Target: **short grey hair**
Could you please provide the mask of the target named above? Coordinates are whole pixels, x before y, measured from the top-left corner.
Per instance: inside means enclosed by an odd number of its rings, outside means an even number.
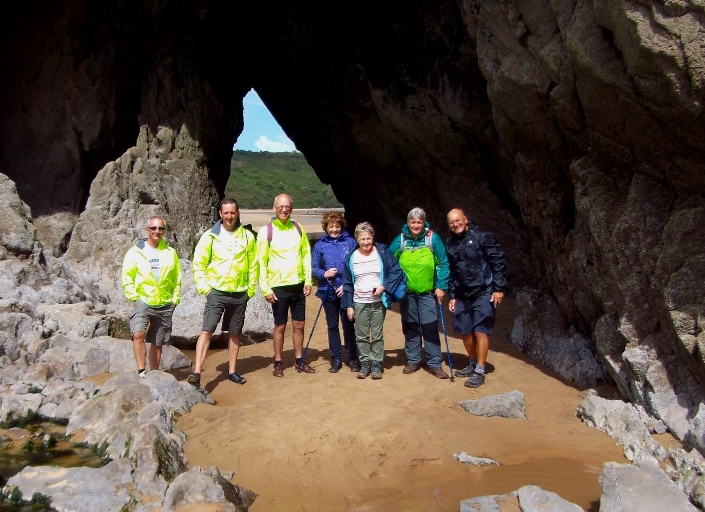
[[[152,220],[157,219],[161,220],[165,228],[166,226],[166,222],[164,218],[162,216],[158,215],[153,215],[149,217],[147,221],[147,225],[149,225],[150,224]]]
[[[359,240],[359,236],[364,232],[367,232],[374,239],[374,230],[369,222],[363,222],[356,225],[354,232],[355,241]]]
[[[426,220],[426,214],[424,210],[419,207],[414,207],[416,208],[411,209],[408,214],[407,217],[407,222],[411,220],[418,219],[419,219],[425,222]]]

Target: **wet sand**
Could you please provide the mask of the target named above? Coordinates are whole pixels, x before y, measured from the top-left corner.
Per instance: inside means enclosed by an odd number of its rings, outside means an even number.
[[[381,381],[359,380],[346,367],[339,374],[329,374],[325,320],[322,313],[310,342],[307,360],[318,372],[312,375],[298,374],[293,368],[293,350],[288,329],[285,343],[284,378],[272,377],[272,341],[241,348],[237,370],[249,380],[243,387],[225,380],[227,356],[225,350],[214,350],[207,359],[201,382],[217,401],[217,405],[198,405],[176,425],[189,437],[185,450],[191,466],[214,466],[235,472],[233,481],[259,494],[251,511],[457,511],[461,500],[476,496],[509,492],[533,483],[591,511],[599,510],[600,489],[596,479],[605,461],[626,462],[620,447],[608,436],[588,427],[575,417],[580,390],[523,356],[507,339],[513,323],[513,301],[510,296],[500,307],[487,367],[486,384],[474,390],[463,386],[464,379],[439,380],[422,370],[408,376],[401,373],[405,362],[399,312],[389,311],[385,323],[385,372]],[[506,392],[519,389],[525,396],[528,420],[475,417],[463,411],[457,402]],[[499,467],[472,467],[456,461],[452,454],[462,451],[501,462]],[[467,360],[460,338],[448,332],[453,368],[463,367]],[[308,300],[305,342],[308,338],[321,301],[314,297]]]

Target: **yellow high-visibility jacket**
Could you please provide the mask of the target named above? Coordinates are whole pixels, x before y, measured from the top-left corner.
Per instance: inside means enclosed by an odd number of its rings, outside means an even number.
[[[300,233],[290,219],[284,225],[276,218],[272,223],[272,238],[270,243],[268,239],[268,228],[264,225],[259,231],[257,241],[257,259],[259,267],[259,286],[263,295],[271,295],[273,287],[277,287],[297,284],[302,282],[306,285],[312,286],[310,245],[306,234],[302,227]]]
[[[132,247],[128,250],[123,261],[121,282],[126,298],[133,302],[140,300],[149,306],[156,307],[169,304],[178,305],[180,298],[182,271],[177,252],[167,244],[166,240],[161,240],[157,248],[160,262],[159,273],[159,281],[156,280],[151,270],[148,258],[144,251],[146,243],[146,239],[141,239]]]
[[[196,289],[201,294],[206,294],[212,289],[227,292],[240,292],[247,291],[249,297],[254,296],[257,282],[256,247],[254,234],[239,224],[231,234],[224,232],[221,221],[217,221],[211,229],[203,233],[195,249],[193,259],[193,272]]]

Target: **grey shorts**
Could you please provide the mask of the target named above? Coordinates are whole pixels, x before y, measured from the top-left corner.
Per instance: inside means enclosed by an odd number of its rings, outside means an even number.
[[[142,332],[146,333],[146,342],[155,344],[157,346],[168,345],[172,330],[172,318],[175,306],[172,304],[156,307],[150,306],[139,300],[134,303],[134,310],[130,318],[130,326],[132,337],[137,332]]]
[[[204,310],[202,331],[214,332],[222,316],[223,319],[222,329],[229,332],[231,334],[239,336],[242,332],[244,322],[247,303],[249,299],[247,292],[225,292],[213,289],[208,293]]]

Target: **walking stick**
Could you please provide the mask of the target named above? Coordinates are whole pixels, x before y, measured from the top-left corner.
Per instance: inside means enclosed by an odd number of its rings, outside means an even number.
[[[327,291],[322,301],[316,316],[307,342],[301,358],[301,364],[295,369],[300,373],[303,365],[305,361],[305,357],[316,326],[318,320],[322,309],[326,300],[328,296],[328,291]],[[329,285],[329,290],[333,288],[333,286],[330,280],[325,278]]]
[[[454,383],[454,378],[452,365],[448,340],[445,322],[444,315],[442,308],[442,304],[436,299],[438,304],[439,310],[439,314],[441,321],[442,328],[445,340],[447,351],[448,363],[450,370],[450,381]]]

